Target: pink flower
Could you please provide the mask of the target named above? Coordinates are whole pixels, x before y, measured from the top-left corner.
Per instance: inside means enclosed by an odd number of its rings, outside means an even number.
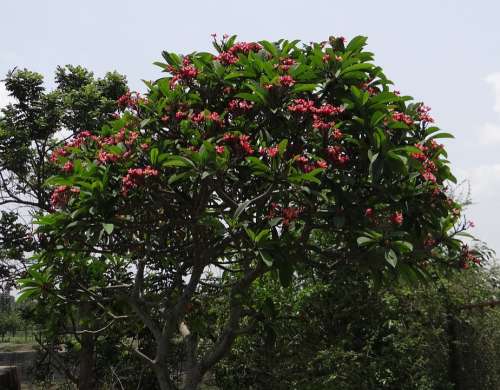
[[[427,170],[422,173],[422,177],[427,181],[429,181],[436,184],[437,180],[435,176],[431,171]]]
[[[231,112],[235,112],[240,111],[245,112],[251,110],[254,104],[255,103],[244,100],[236,99],[234,99],[228,102],[228,110]]]
[[[426,122],[430,123],[434,122],[434,119],[430,116],[429,111],[432,109],[429,107],[424,105],[420,105],[417,110],[419,114],[419,118],[422,122]]]
[[[253,154],[254,151],[253,150],[249,142],[249,138],[251,138],[247,135],[241,135],[239,138],[240,145],[245,152],[249,155]]]
[[[313,112],[314,108],[314,101],[310,100],[302,99],[295,99],[294,102],[296,104],[292,104],[288,106],[288,110],[292,112],[301,113]]]
[[[367,208],[364,213],[365,217],[369,218],[370,219],[374,217],[374,212],[373,208]]]
[[[404,123],[407,125],[411,125],[413,124],[413,120],[409,115],[399,112],[394,112],[392,115],[392,119],[395,121],[399,121]]]
[[[280,84],[285,87],[291,87],[295,84],[295,80],[290,75],[286,75],[284,76],[280,76]]]
[[[63,185],[56,188],[53,192],[50,199],[51,206],[55,209],[65,207],[69,201],[72,194],[77,194],[80,192],[79,188]]]
[[[175,118],[178,120],[182,120],[187,118],[188,117],[188,113],[186,112],[181,111],[177,111],[175,115]]]
[[[334,129],[332,133],[332,138],[336,139],[334,140],[339,140],[343,137],[343,133],[338,129]]]
[[[106,164],[110,162],[115,162],[119,159],[119,155],[118,155],[104,151],[105,150],[100,150],[97,157],[98,161],[102,163],[102,164]]]
[[[69,161],[67,161],[62,168],[63,172],[67,173],[71,173],[73,171],[74,167],[74,166],[73,162]]]
[[[140,143],[140,147],[143,151],[147,151],[149,148],[151,146],[147,143],[142,143],[141,145]]]
[[[218,55],[214,59],[224,65],[232,65],[237,63],[239,59],[237,56],[230,52],[222,52]]]
[[[219,154],[223,154],[225,150],[225,147],[222,145],[217,145],[219,146],[215,146],[216,153]]]
[[[324,160],[321,159],[321,160],[316,161],[316,164],[317,168],[326,169],[327,169],[328,165],[328,163]]]
[[[146,168],[132,168],[128,170],[127,175],[122,178],[122,194],[127,197],[129,190],[135,188],[144,183],[145,178],[153,176],[158,176],[159,172],[155,169],[149,166],[144,167]]]
[[[390,218],[390,222],[394,224],[399,226],[402,225],[404,220],[403,215],[401,212],[397,211],[392,214]]]

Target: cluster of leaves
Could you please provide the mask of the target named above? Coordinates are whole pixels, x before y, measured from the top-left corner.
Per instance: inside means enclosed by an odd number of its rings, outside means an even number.
[[[285,290],[271,280],[259,282],[253,290],[254,298],[265,319],[254,332],[237,340],[231,353],[213,370],[214,381],[219,388],[272,389],[453,389],[497,389],[500,383],[500,373],[498,367],[500,336],[498,329],[500,314],[497,306],[471,309],[465,309],[472,302],[490,301],[498,292],[498,269],[449,275],[432,284],[416,286],[398,285],[382,289],[375,289],[371,278],[352,265],[335,272],[335,283],[319,278]]]

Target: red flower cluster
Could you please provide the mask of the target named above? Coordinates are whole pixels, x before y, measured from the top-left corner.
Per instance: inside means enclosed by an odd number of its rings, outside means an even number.
[[[282,224],[285,227],[298,218],[298,217],[302,212],[304,208],[290,207],[284,208],[275,202],[271,203],[269,212],[267,216],[270,219],[279,216],[283,218]]]
[[[55,149],[52,153],[50,157],[50,162],[55,163],[56,163],[60,156],[61,157],[66,157],[70,154],[69,151],[62,147]]]
[[[314,114],[313,116],[313,120],[312,127],[316,129],[322,130],[326,130],[331,128],[331,127],[335,125],[335,122],[327,122],[323,121],[319,115]]]
[[[245,112],[249,111],[253,108],[254,104],[255,103],[244,100],[236,99],[234,99],[228,102],[228,110],[233,113],[236,112],[240,111],[241,112]]]
[[[251,52],[257,52],[261,50],[262,46],[259,44],[255,42],[237,42],[228,50],[231,54],[235,54],[240,53],[247,54]]]
[[[278,146],[276,145],[272,147],[268,147],[264,148],[264,147],[259,148],[259,152],[262,156],[266,155],[271,158],[273,158],[279,153]]]
[[[338,129],[334,129],[331,135],[334,140],[339,140],[343,137],[343,133]]]
[[[112,153],[110,153],[104,150],[100,150],[98,153],[98,157],[97,158],[100,163],[104,164],[116,162],[120,157],[119,155]]]
[[[260,44],[253,42],[247,43],[249,42],[238,42],[231,47],[228,51],[221,52],[218,56],[214,57],[214,60],[218,61],[224,65],[232,65],[238,62],[239,59],[237,55],[239,53],[247,54],[251,52],[258,52],[262,48]]]
[[[280,62],[279,69],[285,72],[287,72],[292,66],[296,64],[296,62],[294,59],[290,58],[284,58],[280,60]]]
[[[80,192],[79,188],[63,185],[56,188],[53,192],[50,199],[51,206],[55,209],[65,207],[68,202],[72,194],[77,194]]]
[[[237,63],[239,59],[238,58],[238,57],[233,54],[229,52],[221,52],[219,55],[214,57],[214,60],[218,61],[222,64],[227,66],[228,65],[232,65]]]
[[[205,122],[209,120],[217,124],[221,127],[225,127],[222,119],[218,113],[217,112],[213,112],[207,115],[206,114],[205,112],[199,112],[199,113],[191,115],[190,120],[195,123],[198,124]]]
[[[288,108],[289,111],[297,113],[308,113],[325,116],[331,116],[335,114],[341,113],[344,111],[344,107],[340,106],[334,106],[330,104],[324,104],[317,108],[313,100],[303,99],[294,99],[294,104],[289,105]]]
[[[311,100],[303,99],[294,99],[294,104],[292,104],[288,106],[288,110],[292,112],[299,113],[315,112],[315,102]]]
[[[425,154],[429,151],[429,147],[418,144],[414,146],[421,150],[421,152],[416,152],[411,154],[412,157],[422,162],[422,169],[421,174],[425,181],[429,181],[436,184],[437,180],[435,174],[437,170],[436,164]]]
[[[140,94],[138,93],[133,93],[129,91],[117,99],[117,104],[120,108],[124,109],[125,108],[129,108],[133,109],[137,108],[137,105],[140,99]]]
[[[390,216],[390,222],[394,224],[395,225],[401,226],[402,225],[404,220],[403,215],[401,212],[397,211]]]
[[[392,119],[395,121],[399,121],[404,123],[407,125],[411,125],[413,124],[413,120],[409,115],[399,112],[394,112],[392,115]]]
[[[67,173],[71,173],[73,171],[74,167],[74,166],[73,162],[69,161],[67,161],[64,165],[62,169],[63,172]]]
[[[247,135],[242,135],[238,136],[230,133],[225,133],[223,137],[223,141],[230,144],[235,148],[242,150],[248,155],[250,155],[254,152],[251,146],[249,141],[250,137]]]
[[[222,145],[217,145],[219,146],[215,146],[216,153],[219,154],[223,154],[225,150],[225,147]]]
[[[280,85],[284,86],[285,87],[292,87],[295,83],[295,81],[292,76],[288,75],[284,75],[286,76],[280,76]]]
[[[328,157],[331,161],[333,163],[339,166],[345,166],[350,160],[349,156],[346,153],[340,146],[336,145],[334,146],[329,146],[327,149],[327,153]]]
[[[189,57],[184,57],[182,66],[178,69],[172,66],[168,66],[168,70],[174,75],[171,80],[171,86],[174,87],[178,81],[182,80],[184,81],[188,81],[197,77],[198,75],[198,71],[195,66],[192,65]]]
[[[132,168],[128,170],[127,175],[122,178],[122,195],[127,196],[129,191],[134,188],[144,183],[145,178],[153,176],[158,176],[159,172],[155,169],[149,166],[144,167],[146,168]]]
[[[463,245],[461,249],[460,259],[460,267],[464,269],[465,269],[469,268],[470,264],[470,263],[474,263],[478,265],[482,264],[481,263],[481,260],[475,256],[469,248],[468,245]]]
[[[294,159],[301,170],[305,173],[311,172],[313,170],[317,168],[324,169],[325,169],[329,166],[328,165],[326,161],[321,159],[315,162],[310,160],[309,159],[308,157],[304,156],[296,156]]]
[[[183,111],[177,111],[175,115],[176,120],[182,120],[187,118],[188,117],[188,113]]]
[[[288,110],[295,113],[300,113],[302,114],[309,113],[313,114],[313,122],[312,126],[316,129],[325,130],[330,128],[336,124],[332,121],[328,122],[323,118],[344,112],[344,108],[341,106],[334,106],[330,104],[324,104],[317,108],[314,101],[305,99],[295,99],[294,104],[288,105]]]
[[[430,107],[423,105],[422,105],[418,107],[419,119],[423,122],[433,123],[435,121],[434,120],[430,115],[429,113],[431,109]]]

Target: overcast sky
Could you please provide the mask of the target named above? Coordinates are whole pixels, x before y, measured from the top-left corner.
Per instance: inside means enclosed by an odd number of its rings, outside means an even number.
[[[376,62],[395,83],[397,89],[431,106],[433,115],[442,129],[455,134],[456,139],[446,142],[454,171],[461,179],[469,179],[474,203],[468,210],[468,216],[477,224],[472,233],[485,241],[500,254],[499,220],[500,216],[500,76],[500,2],[493,0],[435,0],[405,1],[398,0],[316,1],[275,0],[229,1],[172,1],[88,0],[77,2],[62,0],[0,0],[0,76],[14,67],[25,67],[45,74],[49,88],[53,82],[53,72],[57,65],[71,64],[87,66],[100,76],[111,69],[126,74],[132,89],[143,89],[141,79],[153,79],[160,75],[153,63],[164,49],[181,52],[210,50],[211,33],[238,34],[241,40],[254,40],[300,39],[306,42],[326,40],[330,35],[342,35],[349,38],[359,34],[368,36],[368,49],[375,53]],[[0,83],[0,107],[9,100]]]

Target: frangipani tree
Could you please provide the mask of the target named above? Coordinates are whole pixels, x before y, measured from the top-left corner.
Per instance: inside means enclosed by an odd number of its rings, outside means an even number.
[[[60,174],[51,178],[53,212],[40,216],[38,231],[48,242],[32,270],[45,278],[43,291],[64,296],[61,286],[71,285],[78,276],[73,267],[91,267],[103,275],[103,282],[86,291],[114,321],[136,321],[145,327],[154,340],[154,348],[146,350],[134,345],[136,353],[153,368],[162,390],[177,387],[167,363],[180,342],[185,352],[185,389],[196,389],[206,372],[226,354],[237,335],[250,330],[259,317],[251,299],[252,283],[269,272],[286,285],[303,270],[315,266],[319,260],[331,263],[356,262],[380,275],[396,273],[410,279],[425,278],[426,266],[463,267],[480,262],[480,254],[472,253],[456,236],[468,227],[460,217],[460,205],[446,195],[446,181],[453,181],[444,148],[436,139],[450,137],[433,126],[428,107],[396,92],[380,68],[372,64],[373,54],[363,50],[367,38],[358,35],[347,44],[342,37],[302,46],[296,41],[245,43],[233,36],[214,41],[217,54],[195,52],[185,56],[164,52],[165,63],[157,63],[167,75],[148,85],[145,97],[130,92],[119,99],[121,109],[116,119],[97,132],[83,131],[52,154],[51,161],[60,168]],[[214,319],[209,308],[195,304],[201,291],[225,302],[227,313]],[[41,289],[26,285],[25,294],[37,294]]]

